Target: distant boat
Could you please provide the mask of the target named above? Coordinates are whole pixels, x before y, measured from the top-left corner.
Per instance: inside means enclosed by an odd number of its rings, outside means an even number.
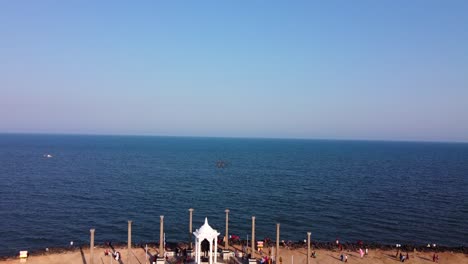
[[[50,154],[44,154],[44,157],[48,158],[52,158],[53,156]]]
[[[224,160],[220,160],[216,162],[216,167],[219,168],[225,168],[227,166],[227,162],[223,161]]]

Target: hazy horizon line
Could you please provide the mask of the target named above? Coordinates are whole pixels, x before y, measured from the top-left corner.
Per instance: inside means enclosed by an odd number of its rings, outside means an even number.
[[[109,136],[132,137],[157,137],[180,138],[207,138],[230,139],[255,139],[278,140],[288,140],[333,141],[355,141],[378,142],[385,142],[430,143],[452,143],[467,144],[468,141],[448,140],[426,140],[404,139],[377,139],[355,138],[336,138],[304,137],[272,137],[250,136],[221,136],[199,135],[182,135],[148,134],[143,133],[139,134],[123,133],[80,133],[58,132],[4,132],[0,131],[0,135],[51,135],[74,136]]]

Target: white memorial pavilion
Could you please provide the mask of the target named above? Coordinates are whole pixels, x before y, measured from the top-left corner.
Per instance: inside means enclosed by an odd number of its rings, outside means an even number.
[[[201,264],[201,243],[206,239],[209,243],[209,259],[208,264],[217,264],[217,238],[220,234],[209,225],[206,217],[205,219],[205,223],[198,229],[193,233],[195,237],[195,264]],[[214,246],[214,257],[213,254],[213,244]]]

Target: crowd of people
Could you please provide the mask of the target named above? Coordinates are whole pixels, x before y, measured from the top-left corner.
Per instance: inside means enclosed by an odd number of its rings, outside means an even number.
[[[104,255],[107,256],[112,256],[112,258],[113,258],[117,261],[119,261],[121,259],[121,255],[120,252],[116,251],[112,252],[108,250],[110,249],[106,249],[104,252]]]

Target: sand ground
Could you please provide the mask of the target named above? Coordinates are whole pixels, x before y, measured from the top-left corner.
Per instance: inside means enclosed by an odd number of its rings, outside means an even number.
[[[85,249],[81,250],[77,250],[63,253],[53,253],[37,256],[31,256],[26,260],[22,260],[15,258],[0,261],[1,264],[29,263],[34,264],[91,264],[89,249]],[[395,264],[400,262],[395,257],[396,251],[370,250],[368,255],[361,259],[358,252],[351,252],[343,251],[343,253],[348,255],[348,263],[377,264]],[[283,261],[282,264],[307,264],[306,256],[307,254],[307,249],[300,249],[292,250],[280,248],[280,255]],[[123,248],[115,248],[122,254],[122,260],[119,262],[112,260],[110,256],[104,256],[104,248],[95,248],[94,253],[94,264],[128,264],[127,259],[127,249]],[[323,264],[342,263],[339,259],[340,251],[320,250],[316,250],[317,258],[310,258],[310,264]],[[460,253],[443,252],[439,253],[439,263],[468,264],[468,255]],[[422,264],[427,264],[432,263],[432,253],[424,252],[411,252],[409,261],[405,261],[405,263]],[[149,262],[145,257],[145,250],[142,248],[133,248],[131,264],[144,264]],[[152,256],[157,252],[154,248],[149,250],[149,254]]]

